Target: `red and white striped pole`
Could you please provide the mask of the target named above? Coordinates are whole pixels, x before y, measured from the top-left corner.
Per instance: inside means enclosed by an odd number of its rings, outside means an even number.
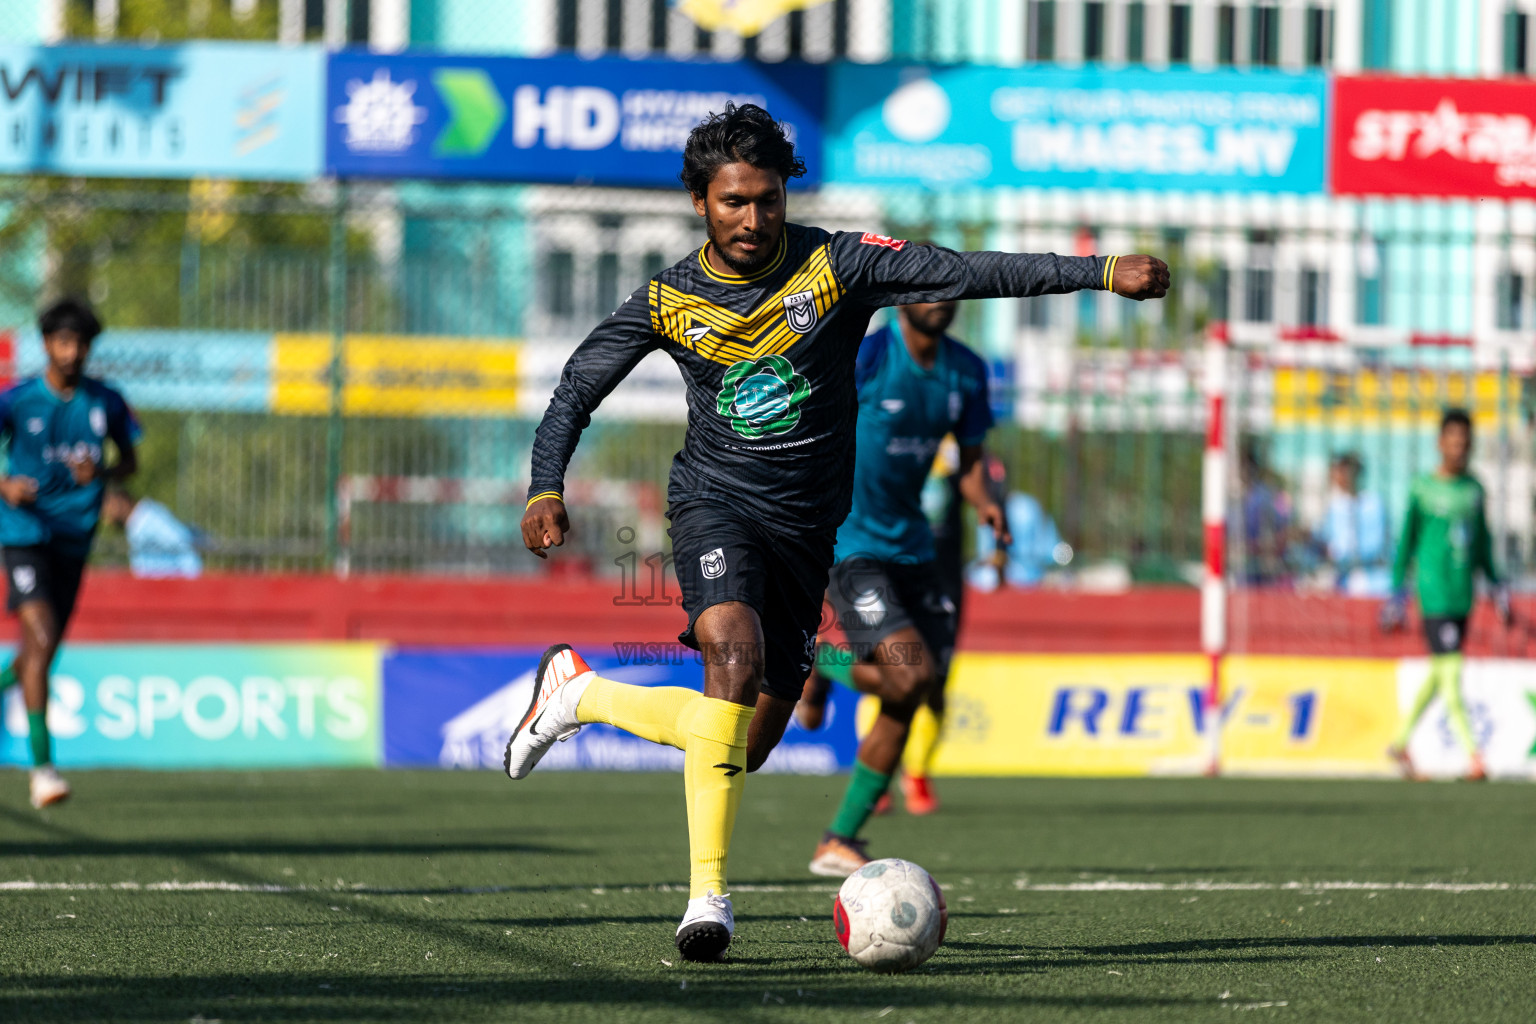
[[[1222,711],[1220,677],[1222,659],[1227,645],[1227,589],[1224,575],[1228,476],[1226,452],[1226,401],[1228,386],[1229,338],[1225,323],[1212,324],[1205,339],[1203,385],[1207,408],[1207,431],[1202,467],[1202,521],[1204,536],[1204,573],[1201,590],[1201,644],[1210,664],[1202,718],[1209,745],[1207,775],[1217,775],[1220,769]]]

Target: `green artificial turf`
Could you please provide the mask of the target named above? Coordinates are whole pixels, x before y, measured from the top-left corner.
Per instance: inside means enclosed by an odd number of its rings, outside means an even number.
[[[945,1021],[1082,1020],[1531,1021],[1536,1009],[1536,790],[1520,785],[1172,780],[942,780],[943,812],[925,820],[896,815],[871,823],[872,853],[914,859],[945,885],[951,913],[948,942],[924,968],[896,978],[867,974],[844,955],[832,935],[829,883],[804,869],[843,780],[765,776],[749,779],[731,866],[739,933],[725,964],[683,964],[671,940],[685,901],[686,843],[679,776],[539,773],[516,785],[492,773],[338,771],[251,773],[74,773],[75,800],[40,814],[25,806],[25,775],[0,774],[0,883],[67,883],[67,889],[0,888],[0,1020],[316,1020],[451,1021]],[[1340,883],[1509,883],[1499,891],[1317,889]],[[161,882],[279,886],[283,891],[169,891],[150,887]],[[1095,881],[1174,886],[1156,891],[1084,890]]]

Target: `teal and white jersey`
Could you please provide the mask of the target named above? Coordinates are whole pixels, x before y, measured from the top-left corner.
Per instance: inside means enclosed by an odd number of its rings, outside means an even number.
[[[6,475],[29,477],[37,482],[36,502],[15,508],[0,500],[0,546],[13,547],[53,544],[81,558],[88,553],[98,522],[104,487],[101,477],[83,486],[76,483],[68,463],[70,459],[87,457],[100,464],[103,457],[103,442],[110,437],[120,448],[137,440],[139,427],[122,394],[95,379],[83,378],[69,399],[61,398],[41,377],[23,380],[0,394],[0,427],[7,457]]]
[[[835,553],[837,561],[856,556],[891,562],[925,562],[935,559],[934,539],[920,501],[923,487],[940,442],[952,432],[962,447],[980,443],[993,422],[988,399],[986,365],[977,355],[953,338],[943,337],[933,368],[925,370],[914,361],[896,326],[890,325],[864,338],[854,367],[858,398],[856,454],[851,512],[838,531]]]

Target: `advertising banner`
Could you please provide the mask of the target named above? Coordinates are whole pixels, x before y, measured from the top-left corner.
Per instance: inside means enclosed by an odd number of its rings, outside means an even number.
[[[345,382],[341,404],[345,415],[424,416],[511,416],[518,413],[520,343],[511,339],[416,336],[348,335],[343,344]],[[330,378],[333,340],[329,334],[279,334],[274,338],[273,359],[275,382],[271,410],[281,414],[325,414],[330,410],[331,392]]]
[[[1324,188],[1326,77],[1320,73],[1210,72],[1032,68],[932,67],[840,64],[830,72],[827,180],[847,183],[917,185],[932,188],[1004,186],[1314,193]]]
[[[434,766],[502,770],[506,742],[531,703],[535,673],[543,649],[480,651],[445,649],[402,649],[391,654],[384,662],[384,761],[389,766]],[[807,732],[793,721],[762,771],[826,775],[852,766],[857,745],[854,734],[856,694],[834,686],[825,724],[815,732]],[[587,725],[571,740],[556,744],[540,763],[539,770],[681,770],[682,751],[643,740],[608,725]],[[694,652],[675,645],[615,645],[614,653],[581,652],[590,665],[605,677],[637,685],[667,685],[702,690],[703,672]]]
[[[1335,79],[1331,183],[1334,194],[1355,194],[1478,197],[1536,197],[1536,82],[1341,76]]]
[[[341,52],[330,56],[326,135],[326,167],[339,176],[467,179],[678,187],[682,151],[690,130],[708,113],[722,110],[728,102],[758,104],[792,126],[797,149],[809,172],[796,185],[814,184],[820,177],[820,118],[826,71],[815,65],[572,57],[523,58]]]
[[[65,645],[54,668],[48,722],[60,767],[137,767],[170,768],[321,766],[365,766],[379,764],[381,646],[363,643],[281,645]],[[18,686],[6,692],[0,763],[28,764],[26,715]]]
[[[0,173],[51,173],[113,177],[204,177],[293,180],[311,179],[322,172],[322,108],[324,57],[321,48],[204,42],[169,47],[0,45]]]
[[[1470,659],[1464,662],[1462,692],[1474,740],[1478,743],[1491,777],[1536,779],[1536,670],[1530,660]],[[1456,778],[1468,772],[1469,756],[1452,728],[1444,703],[1437,698],[1430,706],[1409,740],[1409,751],[1417,771],[1432,778]],[[1406,718],[1430,670],[1427,658],[1403,659],[1398,670],[1396,693],[1401,714]]]
[[[1211,719],[1202,709],[1208,662],[1200,655],[1029,655],[958,653],[950,683],[944,736],[934,770],[947,775],[1129,775],[1200,774],[1208,766]],[[1234,774],[1311,774],[1384,775],[1393,771],[1385,753],[1396,718],[1396,661],[1388,659],[1331,659],[1246,656],[1226,660],[1222,709],[1222,770]]]

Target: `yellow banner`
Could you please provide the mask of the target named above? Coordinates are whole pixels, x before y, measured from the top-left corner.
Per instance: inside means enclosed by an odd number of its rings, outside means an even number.
[[[1404,426],[1435,427],[1446,407],[1468,408],[1479,428],[1496,426],[1501,415],[1508,417],[1519,412],[1520,378],[1491,371],[1473,373],[1419,369],[1367,369],[1342,373],[1318,368],[1281,368],[1274,371],[1274,413],[1276,426]]]
[[[517,414],[520,342],[512,340],[421,336],[349,335],[344,339],[342,409],[345,415],[430,417],[509,416]],[[273,410],[279,414],[318,415],[330,412],[332,337],[324,334],[277,334],[274,343]]]
[[[1208,766],[1210,746],[1206,730],[1213,724],[1202,708],[1208,662],[1199,655],[1028,655],[957,653],[950,681],[944,736],[935,763],[936,775],[1117,775],[1198,774]],[[1395,659],[1322,659],[1249,656],[1228,658],[1224,667],[1221,750],[1221,770],[1233,774],[1389,774],[1393,768],[1384,753],[1397,719]]]
[[[792,11],[817,6],[829,0],[681,0],[675,8],[706,31],[727,30],[744,37],[756,35],[774,21]]]

